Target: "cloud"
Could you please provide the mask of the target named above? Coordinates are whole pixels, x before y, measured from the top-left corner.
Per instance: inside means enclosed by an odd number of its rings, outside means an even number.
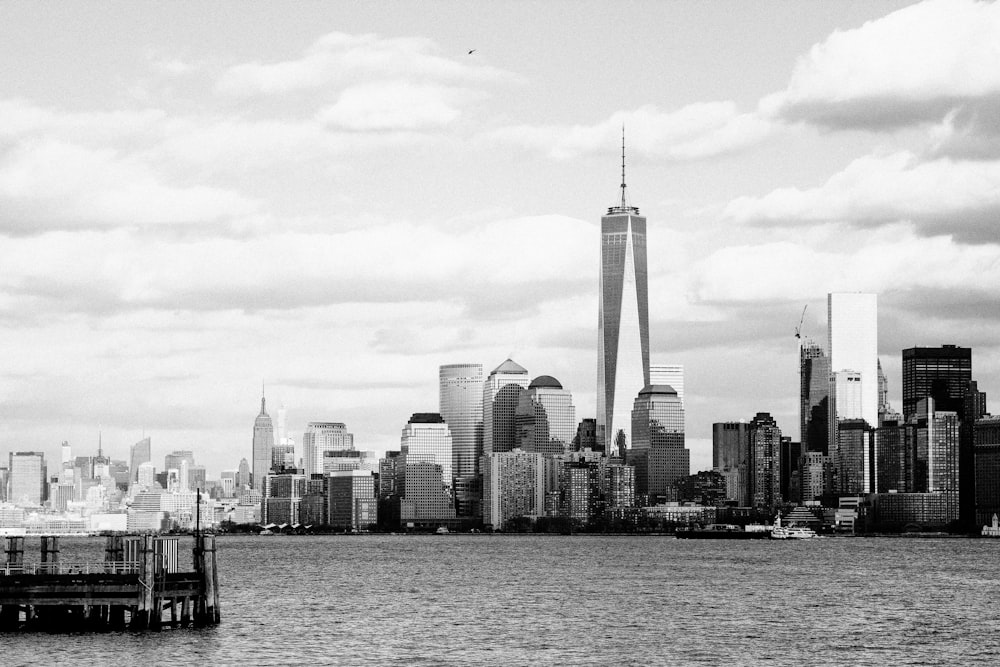
[[[394,130],[412,130],[445,126],[457,118],[460,112],[454,102],[460,95],[458,90],[435,85],[415,84],[404,81],[393,81],[362,84],[349,87],[342,91],[336,103],[320,111],[316,118],[324,125],[348,130],[365,131]]]
[[[671,112],[665,112],[652,105],[616,112],[608,118],[593,125],[549,126],[524,125],[501,128],[482,135],[476,139],[483,144],[511,144],[545,152],[554,159],[567,160],[584,155],[605,153],[609,145],[614,145],[620,140],[623,125],[631,151],[648,157],[681,160],[705,158],[740,150],[762,141],[773,129],[773,125],[755,114],[741,114],[731,101],[692,104]]]
[[[518,77],[507,71],[484,64],[480,60],[441,56],[440,48],[433,40],[417,37],[386,38],[375,34],[352,35],[333,31],[319,39],[298,59],[266,64],[257,62],[235,65],[226,70],[217,82],[217,91],[234,95],[279,95],[345,86],[375,79],[406,79],[413,82],[436,82],[443,83],[517,81]]]
[[[927,122],[939,122],[949,111],[1000,97],[1000,4],[962,0],[938,0],[906,7],[855,29],[836,31],[798,60],[786,89],[761,100],[760,109],[765,116],[809,123],[834,129],[857,128],[880,130]]]
[[[760,197],[739,197],[725,208],[724,216],[737,222],[759,225],[797,225],[812,223],[840,222],[863,227],[879,226],[899,221],[911,221],[921,233],[929,235],[952,233],[964,242],[991,243],[997,241],[996,222],[1000,216],[1000,161],[968,161],[943,158],[922,162],[911,152],[900,152],[884,156],[870,155],[855,160],[821,186],[807,189],[780,188]]]

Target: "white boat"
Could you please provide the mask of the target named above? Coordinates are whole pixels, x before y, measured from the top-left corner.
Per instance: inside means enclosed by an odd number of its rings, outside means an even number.
[[[995,512],[992,517],[992,524],[989,526],[983,526],[981,534],[985,537],[1000,537],[1000,520]]]
[[[449,529],[445,526],[441,526],[436,529],[436,534],[449,534]]]
[[[782,540],[793,539],[809,539],[819,537],[813,529],[807,527],[797,526],[783,526],[781,523],[781,517],[779,513],[776,518],[770,534],[771,539],[778,539]]]

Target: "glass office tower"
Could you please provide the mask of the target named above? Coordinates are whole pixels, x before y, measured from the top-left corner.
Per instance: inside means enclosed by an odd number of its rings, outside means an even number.
[[[452,440],[452,469],[456,506],[456,510],[460,516],[472,516],[476,514],[479,491],[477,481],[479,458],[482,452],[483,365],[474,363],[441,365],[439,369],[439,411],[450,429]]]

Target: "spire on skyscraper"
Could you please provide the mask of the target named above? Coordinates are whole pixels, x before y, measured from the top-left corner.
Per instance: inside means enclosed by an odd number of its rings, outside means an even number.
[[[640,209],[628,205],[627,198],[627,191],[625,175],[625,128],[623,124],[622,129],[622,174],[620,187],[621,193],[621,201],[620,206],[613,206],[608,209],[608,214],[617,213],[627,213],[638,214]]]

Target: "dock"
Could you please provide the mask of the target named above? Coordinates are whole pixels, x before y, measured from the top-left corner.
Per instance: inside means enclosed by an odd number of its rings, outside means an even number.
[[[97,562],[65,562],[60,559],[59,537],[47,536],[40,537],[40,563],[24,563],[25,537],[5,537],[5,561],[0,567],[0,632],[37,631],[59,632],[68,631],[158,630],[168,627],[209,626],[220,623],[219,591],[214,534],[199,534],[194,537],[193,571],[182,571],[178,560],[178,537],[145,535],[113,535],[106,538],[105,559]]]

